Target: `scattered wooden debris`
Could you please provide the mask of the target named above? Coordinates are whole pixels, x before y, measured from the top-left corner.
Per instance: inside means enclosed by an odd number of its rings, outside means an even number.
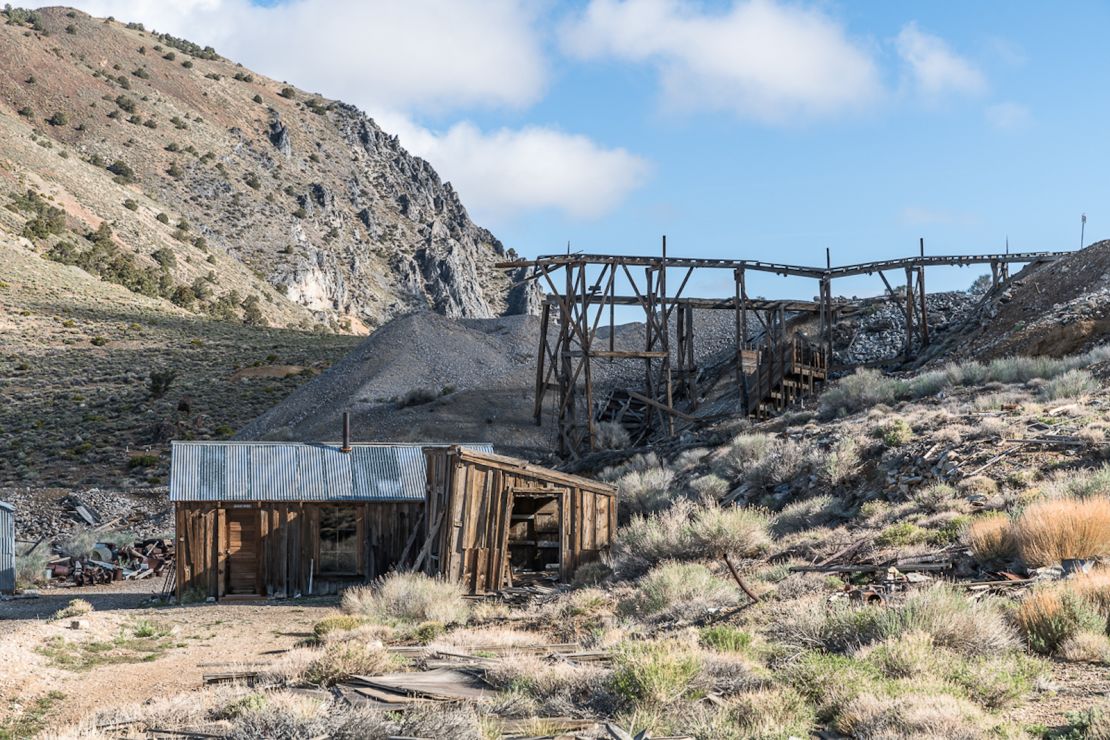
[[[400,704],[416,701],[446,701],[479,700],[490,697],[495,691],[473,674],[461,670],[443,668],[428,671],[386,674],[375,676],[352,676],[343,686],[379,703]]]

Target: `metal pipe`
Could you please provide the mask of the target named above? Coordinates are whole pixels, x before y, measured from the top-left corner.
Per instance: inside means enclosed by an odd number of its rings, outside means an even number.
[[[343,414],[343,432],[342,445],[340,451],[344,453],[351,453],[350,421],[350,413],[345,411]]]

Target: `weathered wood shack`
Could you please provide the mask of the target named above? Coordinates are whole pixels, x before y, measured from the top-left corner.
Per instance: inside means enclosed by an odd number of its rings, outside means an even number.
[[[16,588],[15,564],[15,540],[14,507],[8,503],[0,502],[0,593],[11,594]]]
[[[425,572],[463,583],[471,593],[493,592],[533,575],[553,575],[568,581],[579,566],[598,559],[612,544],[617,522],[617,500],[614,487],[600,482],[559,472],[484,451],[454,446],[446,448],[426,448],[428,491],[425,513],[427,558],[422,564]]]
[[[341,587],[374,579],[392,569],[405,555],[418,551],[423,544],[426,486],[425,455],[421,445],[356,444],[345,447],[317,443],[231,442],[173,442],[169,494],[175,508],[176,540],[176,589],[178,598],[286,596],[335,593]],[[492,451],[490,445],[476,445],[477,450]]]

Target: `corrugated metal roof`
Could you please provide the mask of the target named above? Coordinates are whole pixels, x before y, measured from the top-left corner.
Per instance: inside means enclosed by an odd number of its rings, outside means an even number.
[[[1,501],[0,502],[0,508],[6,509],[6,510],[14,512],[14,505]]]
[[[337,445],[273,442],[234,442],[172,442],[170,501],[327,501],[346,500],[421,501],[425,499],[426,461],[421,448],[434,445],[353,444],[351,453],[342,453]],[[459,446],[482,452],[493,452],[492,444],[467,444]]]

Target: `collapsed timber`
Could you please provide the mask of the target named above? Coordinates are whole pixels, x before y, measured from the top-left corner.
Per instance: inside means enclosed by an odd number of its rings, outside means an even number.
[[[575,458],[602,448],[603,425],[628,435],[630,446],[673,437],[699,422],[698,407],[722,378],[733,376],[738,391],[730,412],[762,417],[778,412],[820,387],[829,378],[834,324],[868,302],[833,298],[833,279],[878,274],[886,290],[882,299],[899,305],[905,320],[905,359],[930,344],[925,282],[925,267],[990,265],[993,293],[1008,285],[1011,265],[1050,262],[1067,253],[1046,251],[1017,253],[940,256],[925,255],[924,239],[918,256],[833,267],[827,250],[825,268],[758,261],[668,257],[665,236],[660,256],[587,254],[545,255],[535,259],[498,263],[502,270],[532,269],[528,280],[543,281],[550,294],[542,306],[533,416],[539,426],[548,392],[554,393],[560,455]],[[694,310],[725,310],[735,314],[735,349],[728,361],[711,367],[697,367],[693,315]],[[746,278],[749,271],[817,280],[818,300],[769,300],[749,297]],[[601,398],[593,382],[595,361],[643,362],[643,385],[617,388]],[[616,307],[639,307],[644,313],[644,349],[622,350],[615,346]],[[684,294],[696,270],[731,270],[735,294],[728,298],[693,297]],[[810,338],[791,330],[791,318],[798,315],[818,318],[817,337]],[[896,291],[885,272],[904,270],[905,288]],[[681,272],[677,290],[668,292],[668,271]],[[598,339],[598,328],[608,319],[608,341]],[[750,328],[749,315],[755,318],[759,329]],[[554,321],[556,329],[554,342],[548,335]],[[644,270],[640,279],[633,269]]]

